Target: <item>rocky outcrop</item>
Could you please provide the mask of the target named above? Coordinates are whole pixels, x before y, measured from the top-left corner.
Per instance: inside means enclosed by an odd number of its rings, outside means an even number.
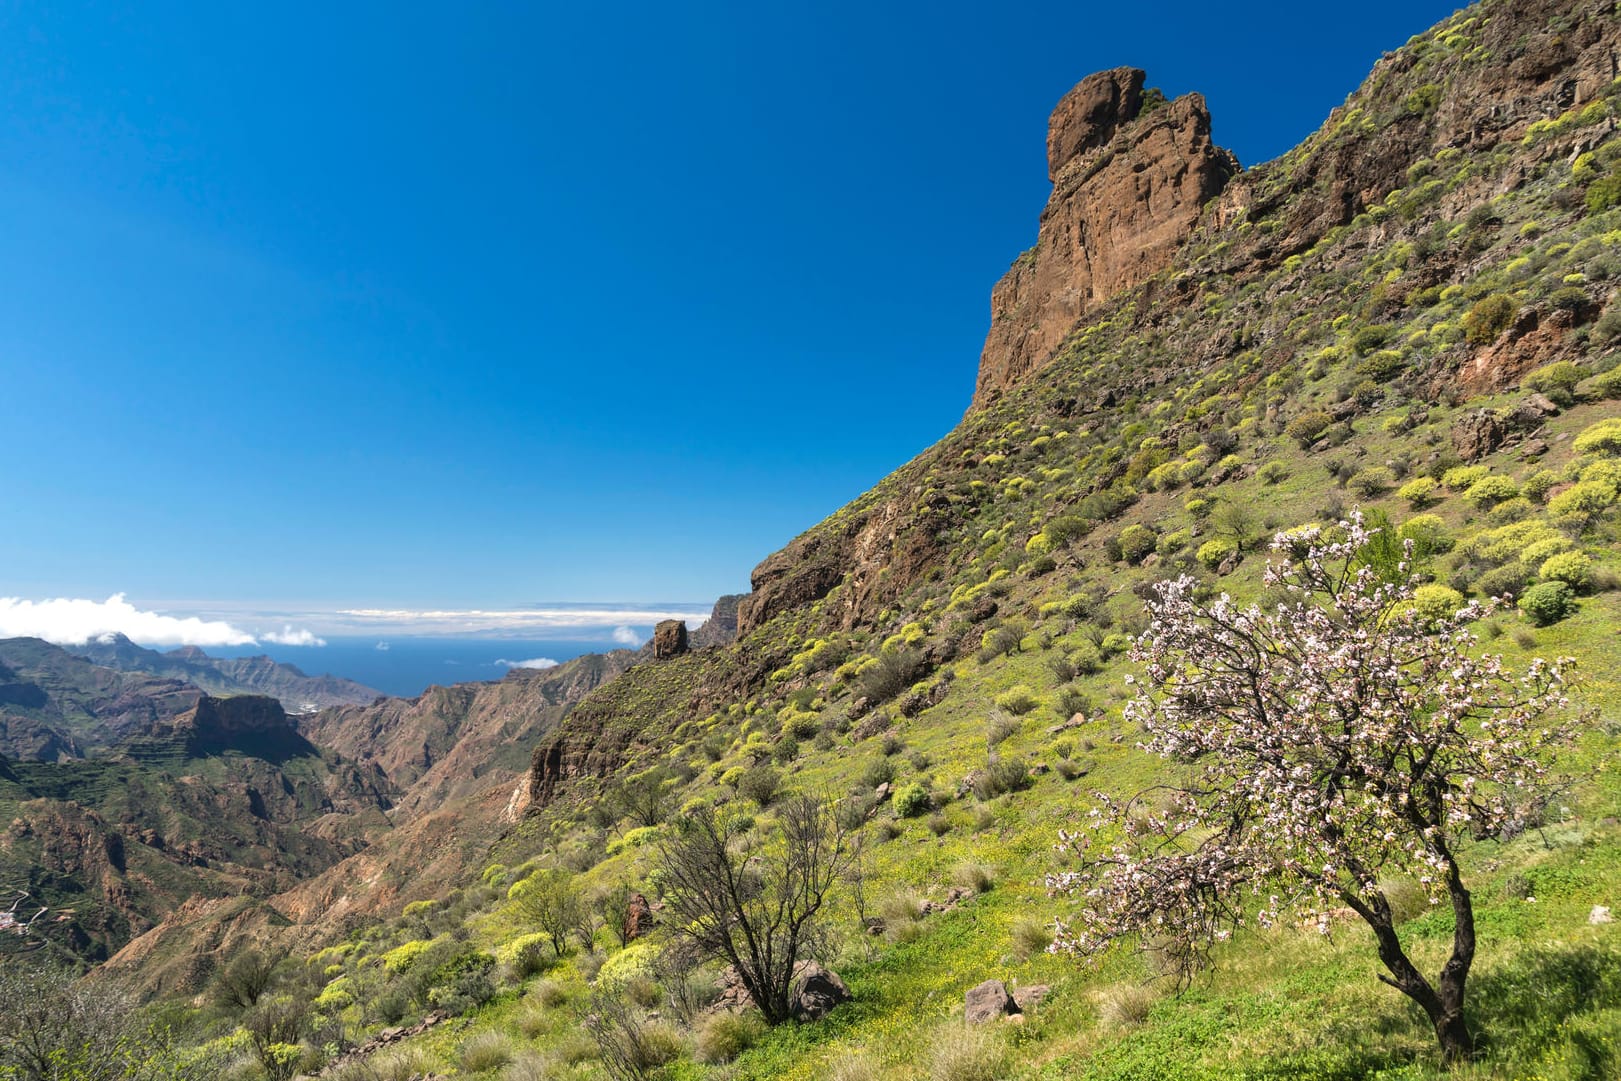
[[[691,648],[699,650],[728,645],[737,637],[739,622],[739,609],[745,595],[734,594],[723,596],[717,599],[707,620],[689,635]]]
[[[684,621],[671,619],[659,622],[655,627],[653,639],[653,652],[655,660],[665,660],[687,652],[688,648],[688,631]]]
[[[1002,980],[989,979],[967,991],[965,997],[965,1020],[970,1024],[978,1024],[998,1019],[1003,1016],[1021,1012],[1020,1008]]]
[[[983,350],[974,402],[981,406],[1043,365],[1081,317],[1107,299],[1165,269],[1192,231],[1205,204],[1218,195],[1239,168],[1235,156],[1211,142],[1210,116],[1201,95],[1190,94],[1168,102],[1143,89],[1144,73],[1132,67],[1092,74],[1065,95],[1051,115],[1047,140],[1049,175],[1055,187],[1042,215],[1036,246],[1019,258],[992,291],[992,325]]]

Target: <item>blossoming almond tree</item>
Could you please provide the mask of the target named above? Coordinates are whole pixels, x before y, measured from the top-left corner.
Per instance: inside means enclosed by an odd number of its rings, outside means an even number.
[[[1125,936],[1153,946],[1185,980],[1234,929],[1302,916],[1326,935],[1333,910],[1349,909],[1372,929],[1386,981],[1425,1010],[1448,1062],[1471,1058],[1475,1042],[1463,1016],[1465,986],[1476,948],[1473,908],[1456,852],[1461,837],[1503,838],[1531,826],[1556,790],[1551,757],[1572,735],[1564,689],[1570,661],[1535,661],[1517,678],[1495,656],[1481,655],[1465,625],[1485,610],[1477,604],[1437,624],[1412,607],[1413,578],[1392,584],[1357,557],[1373,535],[1358,514],[1333,532],[1316,526],[1277,536],[1272,546],[1286,558],[1267,567],[1266,583],[1286,589],[1290,598],[1271,611],[1238,607],[1226,594],[1207,606],[1194,602],[1192,578],[1162,582],[1149,606],[1151,622],[1132,653],[1145,666],[1147,684],[1126,712],[1147,733],[1143,748],[1174,762],[1181,782],[1120,803],[1100,793],[1087,830],[1061,834],[1059,849],[1076,855],[1077,868],[1048,877],[1049,889],[1081,899],[1078,917],[1061,925],[1054,949],[1092,956]],[[1408,958],[1381,878],[1414,875],[1436,904],[1450,903],[1455,925],[1451,954],[1433,980]]]

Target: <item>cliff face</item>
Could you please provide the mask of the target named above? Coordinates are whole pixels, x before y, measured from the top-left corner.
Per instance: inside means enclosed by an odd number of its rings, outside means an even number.
[[[1065,95],[1051,115],[1047,141],[1049,176],[1055,188],[1042,215],[1036,246],[1019,258],[992,291],[992,325],[983,350],[974,402],[980,406],[1043,365],[1077,321],[1102,302],[1165,269],[1193,229],[1205,204],[1220,193],[1239,167],[1235,156],[1211,142],[1210,117],[1202,96],[1193,93],[1166,103],[1143,89],[1145,73],[1132,67],[1092,74]]]

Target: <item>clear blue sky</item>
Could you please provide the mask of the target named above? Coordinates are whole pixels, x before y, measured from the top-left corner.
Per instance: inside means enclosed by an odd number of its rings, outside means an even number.
[[[1249,164],[1278,155],[1317,126],[1381,54],[1453,10],[1451,4],[1374,2],[1317,12],[1302,4],[768,4],[0,4],[0,502],[0,595],[351,605],[498,605],[540,600],[699,600],[743,588],[756,561],[944,434],[967,406],[995,279],[1033,238],[1045,194],[1044,121],[1056,98],[1091,70],[1134,63],[1171,95],[1200,89],[1211,103],[1216,138]]]

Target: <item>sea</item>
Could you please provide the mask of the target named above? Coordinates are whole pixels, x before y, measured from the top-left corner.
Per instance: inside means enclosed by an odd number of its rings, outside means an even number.
[[[446,637],[442,638],[405,636],[356,638],[328,637],[325,646],[283,646],[264,641],[244,647],[208,647],[210,656],[227,657],[267,654],[276,661],[296,665],[308,676],[327,674],[354,680],[392,696],[415,697],[430,686],[501,679],[513,666],[544,667],[542,661],[562,662],[583,654],[632,647],[605,634],[599,638],[555,639]]]

